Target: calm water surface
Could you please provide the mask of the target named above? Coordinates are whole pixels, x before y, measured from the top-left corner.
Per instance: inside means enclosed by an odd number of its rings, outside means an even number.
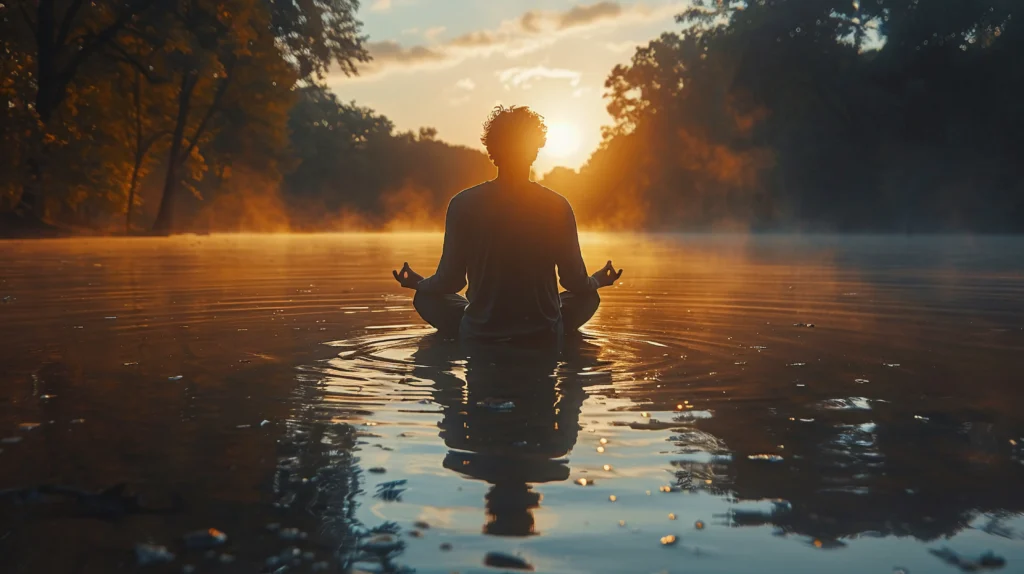
[[[431,335],[389,273],[406,260],[423,273],[433,269],[441,246],[438,235],[330,235],[326,236],[219,236],[164,239],[0,242],[0,568],[1,573],[102,573],[114,571],[195,572],[504,572],[484,564],[490,551],[515,556],[537,572],[870,573],[960,571],[931,552],[946,547],[967,561],[992,551],[1011,573],[1024,571],[1024,240],[1008,238],[585,236],[584,253],[593,268],[610,258],[627,270],[619,285],[602,291],[603,305],[583,336],[551,351],[463,346]],[[211,527],[227,533],[227,543],[212,551],[186,548],[182,535]],[[139,542],[165,546],[177,556],[167,564],[139,566],[133,550]]]

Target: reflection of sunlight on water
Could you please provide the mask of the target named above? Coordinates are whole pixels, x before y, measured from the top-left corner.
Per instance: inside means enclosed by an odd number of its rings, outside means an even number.
[[[581,339],[556,353],[465,348],[432,338],[390,276],[390,264],[407,260],[421,272],[436,264],[439,235],[355,235],[302,237],[220,236],[163,240],[20,243],[1,252],[2,342],[6,373],[0,383],[0,437],[21,439],[0,445],[0,489],[65,480],[96,487],[127,479],[159,489],[187,485],[188,514],[153,523],[132,518],[122,530],[166,542],[199,525],[228,531],[240,572],[265,570],[264,559],[299,547],[338,567],[325,548],[374,572],[368,541],[419,572],[481,571],[486,552],[519,554],[544,572],[889,572],[896,565],[924,573],[947,567],[926,551],[945,543],[973,556],[990,549],[1009,559],[1009,570],[1022,564],[1024,435],[1018,374],[1024,282],[1015,264],[1019,246],[984,240],[965,246],[950,239],[651,236],[587,234],[584,254],[612,259],[627,269],[620,284],[602,292],[603,305]],[[34,510],[0,508],[0,553],[13,548],[38,560],[64,556],[42,571],[68,571],[86,535],[106,549],[110,533],[71,521],[16,523]],[[302,530],[309,539],[291,540],[264,530],[268,523]]]

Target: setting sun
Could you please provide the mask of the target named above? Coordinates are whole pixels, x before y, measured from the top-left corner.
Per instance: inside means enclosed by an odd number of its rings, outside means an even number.
[[[580,149],[581,143],[581,138],[579,129],[574,125],[562,122],[553,122],[548,126],[547,137],[547,143],[544,149],[545,153],[550,156],[556,158],[565,158],[575,153]]]

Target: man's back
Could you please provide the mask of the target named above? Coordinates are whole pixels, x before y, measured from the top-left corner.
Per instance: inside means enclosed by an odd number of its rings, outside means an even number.
[[[407,264],[391,273],[402,286],[417,291],[413,303],[421,317],[444,334],[476,338],[502,338],[551,334],[577,330],[595,314],[601,301],[596,290],[614,284],[623,271],[615,271],[611,261],[592,276],[588,276],[580,251],[574,214],[566,199],[530,180],[530,169],[546,140],[546,127],[541,116],[528,108],[496,106],[485,123],[481,140],[498,171],[496,179],[461,192],[449,202],[443,251],[436,273],[425,280]],[[457,294],[468,282],[467,298]],[[558,294],[558,281],[568,292]],[[559,282],[554,274],[557,266]]]
[[[569,290],[593,291],[595,287],[588,276],[580,254],[574,215],[567,201],[556,193],[530,181],[514,187],[491,181],[462,192],[452,199],[447,214],[444,252],[436,275],[424,281],[421,290],[455,292],[464,284],[461,277],[468,277],[467,306],[461,327],[469,337],[508,337],[557,332],[561,315],[555,270],[557,265],[563,284]]]

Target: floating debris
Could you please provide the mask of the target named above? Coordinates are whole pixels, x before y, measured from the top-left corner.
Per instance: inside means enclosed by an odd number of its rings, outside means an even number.
[[[673,521],[677,518],[675,514],[673,513],[669,513],[668,518]]]
[[[401,550],[405,544],[396,536],[392,534],[376,534],[363,542],[359,547],[361,550],[375,554],[384,555]]]
[[[794,326],[799,327],[809,328],[813,328],[816,326],[812,323],[795,323]]]
[[[931,418],[924,416],[918,415],[914,415],[914,418],[923,422],[929,422]]]
[[[189,549],[211,549],[223,545],[227,540],[226,534],[214,528],[187,533],[183,538],[185,547]]]
[[[39,397],[42,400],[49,400],[57,397],[57,395],[51,394],[44,394]]]
[[[373,467],[368,469],[368,472],[375,474],[382,474],[386,473],[386,469],[382,467]]]
[[[309,536],[306,533],[301,531],[297,528],[284,528],[279,531],[278,535],[280,539],[288,541],[303,540]]]
[[[673,546],[678,543],[679,539],[676,535],[667,535],[660,538],[660,543],[664,546]]]
[[[606,464],[602,467],[604,471],[611,471],[613,467],[611,465],[607,464]]]
[[[125,362],[124,361],[123,366],[135,366],[139,365],[139,363],[134,361],[130,362]]]
[[[753,454],[746,457],[750,460],[755,460],[771,462],[780,462],[784,460],[782,456],[775,454]]]
[[[576,483],[582,486],[592,486],[596,483],[593,479],[584,478],[580,478],[576,480]]]
[[[734,365],[740,366],[747,365],[747,361],[736,361],[738,362],[734,362]]]
[[[703,521],[699,520],[697,521],[696,521],[694,525],[695,529],[699,530],[703,530],[705,528],[705,524]]]
[[[30,431],[35,429],[42,425],[40,424],[42,423],[28,422],[18,424],[18,429],[24,431]]]
[[[490,398],[478,402],[476,406],[498,411],[507,411],[515,408],[515,403],[511,401],[506,401],[499,399]]]
[[[610,495],[609,497],[609,501],[612,502],[616,502],[617,500],[617,496],[615,495]]]
[[[168,378],[168,381],[172,381],[172,382],[181,380],[183,379],[183,375],[175,375],[177,376],[172,376]]]
[[[426,522],[421,520],[422,521],[414,521],[413,526],[419,529],[423,530],[427,530],[431,528],[430,524]]]
[[[260,427],[266,426],[266,425],[270,424],[270,421],[268,420],[264,420],[260,423]]]
[[[867,379],[862,378],[858,378],[854,380],[855,383],[862,384],[868,383],[870,381]]]
[[[137,563],[142,566],[172,562],[177,557],[164,546],[148,544],[137,544],[134,549]]]
[[[1006,560],[990,551],[986,552],[977,558],[969,558],[962,555],[947,547],[943,547],[937,550],[932,548],[928,551],[948,564],[959,567],[963,571],[974,571],[982,569],[994,569],[1001,568],[1006,565]]]
[[[787,366],[794,367],[799,367],[806,366],[806,363],[802,362],[793,362],[795,363],[791,363],[787,364]]]
[[[603,446],[599,446],[596,448],[596,452],[600,453],[604,453],[605,452],[605,448]]]
[[[407,484],[407,480],[397,480],[379,484],[377,486],[377,491],[373,497],[389,502],[396,501],[401,501],[401,495],[406,489],[401,487]]]
[[[504,568],[533,571],[534,567],[521,557],[516,556],[499,552],[490,552],[485,555],[484,561],[484,565],[495,568]]]
[[[896,368],[901,366],[900,363],[882,363],[883,365],[884,366],[892,368]]]
[[[440,544],[439,549],[443,551],[450,551],[453,549],[453,545],[450,543],[445,542],[447,543],[444,543]]]

